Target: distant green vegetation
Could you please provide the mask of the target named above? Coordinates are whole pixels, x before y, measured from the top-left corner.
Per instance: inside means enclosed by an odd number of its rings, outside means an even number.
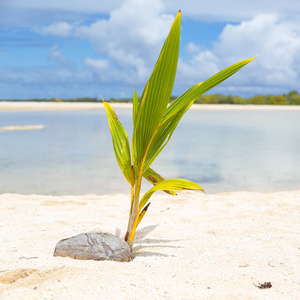
[[[195,103],[200,104],[235,104],[244,105],[248,104],[257,105],[300,105],[300,96],[298,92],[294,90],[287,94],[279,95],[256,95],[252,97],[248,98],[244,98],[239,96],[226,95],[216,94],[212,94],[201,96],[196,99]],[[82,97],[80,98],[60,99],[56,98],[44,99],[27,99],[22,101],[47,102],[100,102],[100,100],[96,98],[86,97]],[[118,99],[114,98],[107,100],[111,103],[131,103],[133,99],[129,98],[120,98]],[[177,98],[172,96],[169,102],[172,102]],[[8,100],[11,101],[20,101],[16,99],[14,100]],[[7,101],[5,100],[0,100],[1,101]]]
[[[238,96],[226,95],[212,94],[204,96],[200,96],[200,97],[196,99],[195,103],[202,104],[239,104],[244,105],[248,104],[257,105],[300,105],[300,96],[297,91],[291,91],[290,93],[282,95],[258,95],[248,98],[243,98]]]
[[[195,100],[195,103],[200,104],[235,104],[244,105],[248,104],[257,105],[300,105],[300,96],[297,91],[292,91],[287,94],[281,95],[256,95],[249,98],[245,98],[238,96],[227,95],[215,94],[204,95],[199,97]],[[124,99],[117,99],[113,98],[109,100],[111,103],[118,102],[128,103],[132,102],[132,99],[122,98]],[[172,102],[177,98],[172,96],[169,102]]]

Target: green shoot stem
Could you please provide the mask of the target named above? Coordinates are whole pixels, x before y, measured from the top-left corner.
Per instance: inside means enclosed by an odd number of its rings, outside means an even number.
[[[130,247],[132,248],[133,244],[134,237],[134,233],[132,232],[135,224],[138,219],[139,201],[140,195],[140,191],[142,178],[141,173],[142,175],[141,171],[139,175],[136,179],[135,177],[135,181],[134,188],[135,186],[134,193],[132,207],[130,214],[128,226],[125,240],[126,240]],[[126,239],[127,237],[127,241]]]
[[[134,199],[134,184],[132,184],[131,187],[131,203],[129,217],[128,223],[127,230],[125,237],[125,241],[127,242],[129,237],[130,231],[129,233],[129,228],[130,220],[132,212]]]

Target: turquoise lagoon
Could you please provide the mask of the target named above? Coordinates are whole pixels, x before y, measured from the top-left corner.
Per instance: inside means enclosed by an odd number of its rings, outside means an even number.
[[[183,178],[192,180],[198,183],[209,193],[241,191],[267,192],[300,189],[300,110],[294,110],[191,110],[183,118],[169,143],[154,163],[153,168],[166,178]],[[46,125],[42,130],[6,131],[0,132],[0,193],[68,195],[89,194],[130,193],[130,189],[119,168],[114,156],[109,128],[104,109],[97,110],[59,111],[0,111],[0,127],[16,125]],[[116,110],[120,120],[131,137],[131,110],[127,109]],[[146,181],[144,189],[150,187]]]

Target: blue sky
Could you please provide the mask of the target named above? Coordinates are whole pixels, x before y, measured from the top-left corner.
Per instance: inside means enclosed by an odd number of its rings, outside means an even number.
[[[218,71],[240,60],[260,54],[255,60],[241,71],[210,92],[246,96],[258,94],[280,94],[295,90],[300,91],[300,0],[271,1],[245,0],[212,1],[146,0],[84,0],[63,1],[53,0],[0,0],[0,99],[96,97],[102,96],[106,99],[132,96],[133,89],[137,89],[140,95],[151,72],[170,27],[178,10],[182,10],[182,25],[180,55],[173,95],[178,96],[195,83],[203,81]]]

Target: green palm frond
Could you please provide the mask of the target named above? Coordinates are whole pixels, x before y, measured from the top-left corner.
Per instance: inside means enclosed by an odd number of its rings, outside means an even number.
[[[179,122],[183,116],[191,106],[197,97],[198,97],[223,81],[235,73],[244,66],[255,58],[251,58],[246,60],[239,62],[219,72],[204,82],[197,84],[175,100],[166,110],[161,122],[158,127],[158,129],[155,133],[148,150],[145,160],[144,166],[144,170],[147,170],[166,145],[170,139]]]
[[[137,225],[139,225],[139,224],[142,220],[146,213],[150,204],[152,203],[150,201],[143,209],[139,215],[138,221]]]
[[[157,173],[157,172],[150,168],[149,167],[145,173],[144,171],[143,177],[147,180],[152,184],[155,186],[156,185],[162,181],[165,180],[162,176]],[[174,196],[177,194],[174,191],[165,190],[163,191]]]
[[[103,99],[102,99],[106,111],[112,138],[115,155],[120,168],[129,184],[132,184],[133,180],[132,176],[131,163],[131,159],[130,148],[127,133],[117,117],[111,106]]]
[[[147,204],[150,198],[156,191],[161,190],[199,190],[203,191],[202,187],[195,183],[191,181],[183,179],[168,179],[170,180],[166,180],[162,181],[155,186],[150,189],[142,198],[139,204],[138,214],[128,239],[129,242],[132,243],[134,238],[137,227],[141,220],[144,216],[148,208],[149,204]]]
[[[195,99],[222,82],[235,73],[254,59],[254,57],[239,62],[217,73],[208,79],[193,86],[168,106],[174,83],[177,66],[179,52],[180,32],[181,12],[179,11],[172,25],[169,33],[161,51],[153,71],[143,91],[141,98],[139,99],[136,90],[133,94],[133,130],[131,155],[127,134],[110,105],[104,101],[104,105],[107,115],[112,136],[114,151],[119,165],[125,177],[131,186],[131,205],[127,231],[125,240],[132,246],[137,226],[141,221],[145,215],[149,206],[148,201],[155,191],[161,190],[174,195],[176,190],[190,189],[203,191],[202,187],[191,181],[183,179],[172,179],[166,180],[150,167],[154,161],[167,144],[172,136],[174,131],[185,113],[189,110]],[[140,200],[140,192],[142,179],[143,177],[154,185]]]
[[[137,92],[135,89],[133,96],[133,128],[135,128],[136,121],[136,117],[139,109],[139,105],[138,101],[139,101]]]
[[[172,92],[177,66],[179,50],[181,13],[178,13],[162,49],[156,64],[143,92],[141,97],[133,134],[132,146],[133,164],[137,173],[140,173],[143,168],[144,160],[148,150],[148,146],[151,142],[159,124],[165,112]]]
[[[179,97],[173,102],[169,105],[163,118],[162,123],[163,123],[169,118],[180,111],[190,103],[194,101],[198,97],[202,95],[231,76],[254,59],[257,56],[241,61],[230,66],[217,73],[205,81],[197,84],[192,87]]]
[[[165,180],[161,182],[155,186],[150,189],[142,198],[139,206],[141,210],[147,203],[150,198],[154,193],[155,192],[159,190],[187,190],[199,190],[204,191],[202,187],[196,183],[193,182],[188,180],[182,179],[168,179],[170,180]]]

